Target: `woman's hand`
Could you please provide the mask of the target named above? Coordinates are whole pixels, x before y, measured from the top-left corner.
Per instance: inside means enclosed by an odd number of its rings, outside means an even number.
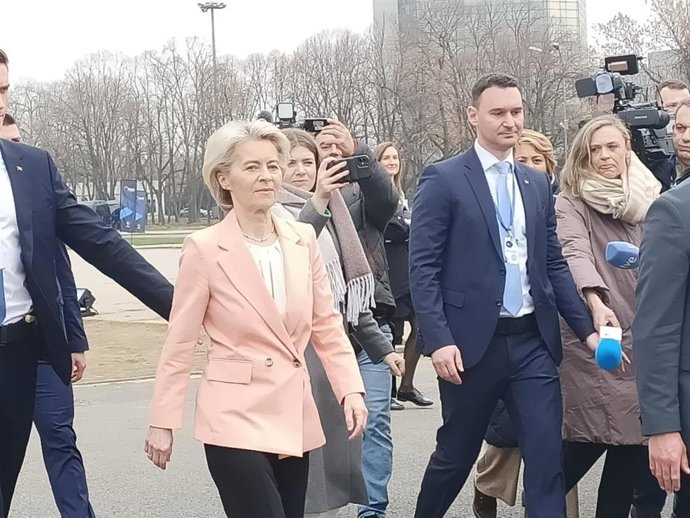
[[[606,326],[621,327],[614,312],[609,307],[605,305],[596,291],[592,290],[587,290],[585,293],[585,297],[590,310],[592,314],[593,322],[595,329],[599,332],[601,326]]]
[[[348,184],[342,181],[348,174],[347,163],[343,162],[335,165],[329,168],[329,166],[335,159],[331,157],[327,157],[321,163],[317,175],[316,186],[314,194],[312,198],[312,203],[318,212],[323,214],[326,209],[334,191]]]
[[[361,437],[366,426],[368,416],[368,412],[362,394],[358,393],[351,393],[344,397],[343,406],[347,428],[350,433],[349,439],[352,440]]]
[[[399,377],[404,375],[405,371],[405,362],[404,358],[395,352],[391,352],[384,357],[383,361],[389,368],[392,374]]]
[[[145,451],[149,459],[160,469],[165,470],[168,462],[170,462],[173,444],[173,433],[171,429],[167,429],[150,426],[145,444]]]

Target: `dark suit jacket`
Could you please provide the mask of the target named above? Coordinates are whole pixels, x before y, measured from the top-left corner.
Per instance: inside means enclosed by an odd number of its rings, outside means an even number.
[[[690,437],[690,306],[688,302],[690,294],[690,184],[686,182],[663,194],[651,207],[646,217],[640,251],[639,276],[636,295],[637,301],[636,314],[633,324],[633,348],[637,385],[640,402],[642,433],[648,435],[682,431],[687,445]]]
[[[55,257],[55,264],[57,272],[58,282],[58,289],[61,295],[62,303],[61,307],[64,321],[68,345],[71,353],[84,352],[89,349],[87,338],[85,334],[81,312],[79,307],[76,286],[67,250],[63,242],[58,242]]]
[[[34,313],[45,341],[45,356],[65,383],[69,382],[71,374],[71,359],[62,308],[63,297],[58,288],[56,258],[59,239],[106,275],[113,279],[157,313],[167,319],[171,309],[173,286],[125,241],[115,230],[104,225],[101,219],[91,209],[79,204],[64,184],[50,155],[42,150],[9,141],[0,141],[0,152],[7,168],[15,201],[20,238],[21,257],[26,276],[26,286],[32,298]],[[76,300],[76,290],[73,295]]]
[[[494,205],[486,177],[476,152],[472,149],[468,152],[429,166],[423,172],[414,201],[410,241],[410,283],[414,306],[424,340],[423,353],[427,355],[444,346],[455,344],[461,349],[465,368],[472,367],[482,358],[493,337],[500,313],[505,282],[505,268]],[[517,163],[516,174],[525,209],[528,249],[527,265],[536,318],[541,335],[555,362],[560,364],[562,353],[558,314],[562,315],[582,341],[594,331],[590,314],[579,295],[558,242],[552,192],[546,175]]]

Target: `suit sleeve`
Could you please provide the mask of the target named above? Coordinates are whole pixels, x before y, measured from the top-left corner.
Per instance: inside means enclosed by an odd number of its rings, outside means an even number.
[[[56,268],[58,280],[63,301],[63,314],[68,344],[72,353],[84,352],[89,349],[87,338],[85,334],[81,312],[79,306],[75,280],[71,269],[71,265],[66,248],[63,243],[58,243],[55,257],[56,259]]]
[[[195,348],[199,337],[210,296],[209,285],[203,257],[192,237],[187,237],[184,241],[170,319],[167,334],[157,369],[150,422],[151,426],[168,429],[182,428],[183,423],[185,399],[194,357]]]
[[[584,216],[569,197],[560,196],[555,203],[557,222],[557,234],[565,257],[579,292],[584,296],[584,290],[593,289],[600,293],[604,302],[608,304],[608,296],[609,288],[596,268],[594,253],[592,249],[589,233]]]
[[[66,187],[50,155],[46,154],[48,167],[51,177],[56,208],[56,233],[59,238],[87,261],[128,291],[156,313],[167,320],[169,317],[172,299],[173,286],[163,276],[122,238],[117,231],[105,225],[97,214],[89,208],[78,203],[75,197]]]
[[[399,200],[399,195],[393,185],[388,174],[383,167],[374,157],[370,149],[366,146],[360,144],[355,153],[356,155],[365,154],[370,158],[370,177],[360,179],[358,183],[363,196],[367,220],[373,223],[378,230],[383,233],[388,223],[393,216],[397,208]]]
[[[322,363],[337,400],[342,404],[344,397],[353,393],[365,393],[364,387],[355,355],[344,329],[342,315],[335,309],[330,284],[312,227],[306,227],[310,235],[308,239],[311,261],[313,300],[312,331],[311,337],[314,350]]]
[[[578,338],[583,342],[590,334],[597,332],[593,324],[591,315],[579,294],[573,277],[563,254],[556,230],[556,221],[554,201],[548,182],[545,177],[541,179],[545,186],[545,206],[547,238],[547,275],[553,288],[558,311]]]
[[[642,432],[645,436],[681,431],[681,425],[678,390],[682,331],[685,313],[690,251],[687,223],[668,199],[661,197],[651,207],[647,215],[640,252],[639,277],[636,296],[637,302],[636,313],[633,323],[633,348],[641,415]]]
[[[410,228],[410,289],[421,332],[424,338],[422,351],[426,356],[443,347],[455,344],[444,310],[440,279],[444,258],[446,243],[452,222],[452,214],[453,208],[448,188],[445,184],[444,178],[433,164],[423,171],[414,200],[412,222]]]

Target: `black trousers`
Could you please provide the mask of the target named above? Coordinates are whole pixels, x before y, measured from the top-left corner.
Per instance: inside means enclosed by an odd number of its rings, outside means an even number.
[[[29,340],[0,345],[0,518],[7,518],[18,476],[23,462],[32,427],[36,385],[38,350],[37,337],[36,340]]]
[[[596,513],[596,518],[629,518],[635,487],[645,469],[648,469],[648,454],[647,447],[634,445],[616,446],[594,443],[564,441],[564,457],[566,492],[570,491],[592,467],[605,452],[606,458],[599,486]]]
[[[280,460],[277,455],[253,451],[222,447],[206,444],[205,449],[208,467],[215,484],[218,489],[227,518],[304,518],[304,513],[309,466],[308,453],[301,458],[291,457]]]

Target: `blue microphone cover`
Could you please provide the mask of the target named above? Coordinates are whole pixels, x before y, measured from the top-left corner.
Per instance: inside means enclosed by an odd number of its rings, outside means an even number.
[[[595,353],[595,360],[598,366],[603,369],[608,371],[616,369],[622,364],[622,329],[618,328],[602,326],[600,330],[600,341]]]

